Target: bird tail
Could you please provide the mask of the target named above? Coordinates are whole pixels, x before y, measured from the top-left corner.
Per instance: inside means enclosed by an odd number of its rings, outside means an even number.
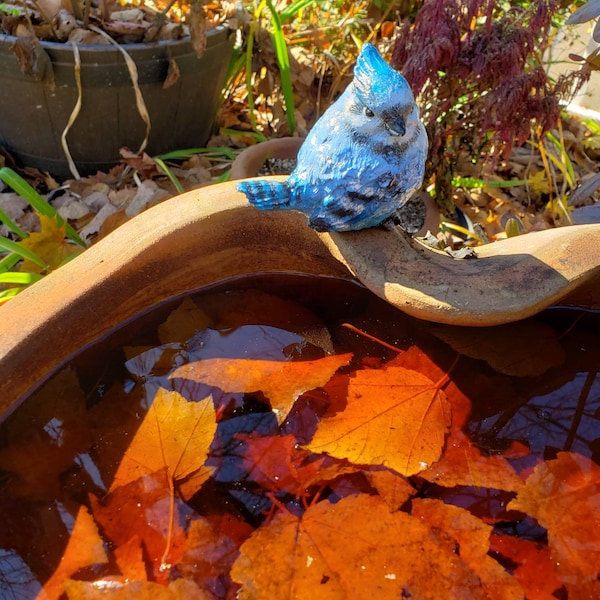
[[[281,182],[261,180],[250,180],[237,183],[235,188],[239,191],[244,193],[251,204],[260,210],[280,209],[289,208],[291,201],[290,188],[285,182]]]

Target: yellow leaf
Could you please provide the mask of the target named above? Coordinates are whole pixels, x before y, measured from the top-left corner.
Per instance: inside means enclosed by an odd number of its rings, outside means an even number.
[[[528,178],[528,184],[530,188],[534,193],[541,194],[547,193],[551,192],[549,183],[545,171],[541,170],[536,172]]]
[[[191,478],[195,482],[197,490],[210,474],[210,470],[203,467],[216,430],[216,417],[211,397],[198,402],[189,402],[177,392],[159,388],[151,406],[124,455],[115,475],[110,491],[136,480],[145,475],[149,475],[166,467],[170,477],[175,480],[184,479],[189,484]]]
[[[439,459],[450,424],[450,405],[443,391],[437,388],[432,381],[420,373],[400,367],[388,367],[383,369],[358,371],[350,378],[347,395],[347,407],[332,417],[322,419],[310,443],[305,446],[310,450],[319,453],[323,452],[341,459],[346,459],[355,464],[384,465],[408,477],[420,472]]]
[[[82,249],[68,241],[65,236],[65,225],[59,226],[57,222],[56,218],[38,214],[41,225],[41,231],[37,232],[31,233],[29,237],[19,242],[19,245],[32,251],[48,265],[52,271],[61,265],[68,257],[80,253]],[[20,268],[22,272],[39,273],[43,271],[42,267],[28,260],[24,260]]]

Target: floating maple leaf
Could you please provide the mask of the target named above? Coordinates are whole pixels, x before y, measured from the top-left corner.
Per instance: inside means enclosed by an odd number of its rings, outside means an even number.
[[[349,378],[347,406],[333,417],[322,419],[313,438],[306,446],[309,450],[319,453],[323,452],[339,458],[344,458],[355,464],[384,465],[406,476],[418,473],[440,458],[446,434],[450,425],[450,405],[444,393],[429,379],[420,373],[400,367],[389,366],[383,369],[358,371]]]
[[[148,412],[123,456],[113,480],[110,491],[165,468],[173,480],[185,481],[192,495],[210,475],[210,469],[203,467],[216,430],[215,410],[210,396],[199,402],[189,402],[177,392],[159,388]]]
[[[278,422],[282,423],[296,400],[303,392],[325,385],[339,368],[348,364],[352,357],[352,353],[325,357],[314,361],[299,361],[295,362],[281,361],[234,359],[210,359],[193,362],[178,367],[169,377],[174,378],[182,378],[212,386],[231,393],[246,393],[262,391],[268,399]]]
[[[556,459],[540,463],[529,477],[515,499],[508,506],[508,510],[518,510],[529,514],[548,530],[548,542],[559,579],[570,586],[575,598],[589,597],[582,593],[588,586],[595,587],[599,593],[597,577],[600,572],[600,529],[597,524],[600,511],[600,467],[588,458],[574,453],[560,452]]]
[[[397,598],[406,597],[441,600],[460,598],[483,599],[488,597],[482,589],[480,580],[471,569],[456,553],[454,540],[441,538],[428,524],[403,512],[391,512],[382,498],[359,493],[345,498],[334,504],[323,501],[309,507],[301,517],[281,512],[269,523],[254,532],[241,548],[241,553],[231,571],[232,579],[242,585],[237,596],[240,600],[267,598],[294,598],[298,600],[313,600],[317,598]]]
[[[507,573],[499,563],[488,555],[490,544],[489,539],[493,528],[463,508],[446,504],[440,500],[426,499],[413,499],[411,514],[423,520],[432,526],[450,535],[459,545],[461,558],[467,563],[480,578],[487,597],[496,600],[518,600],[524,597],[523,591],[517,580]]]
[[[492,534],[490,541],[491,550],[510,560],[513,564],[517,565],[514,571],[514,576],[524,589],[528,600],[544,600],[557,597],[555,593],[562,585],[556,575],[548,546],[542,546],[534,541],[518,538],[514,536]]]

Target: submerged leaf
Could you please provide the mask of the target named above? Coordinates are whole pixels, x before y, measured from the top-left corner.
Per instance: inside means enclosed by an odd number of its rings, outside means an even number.
[[[508,535],[500,535],[492,534],[490,541],[491,549],[496,553],[508,559],[517,566],[513,569],[515,577],[524,590],[528,600],[545,600],[556,597],[555,593],[562,585],[558,579],[554,570],[554,566],[550,556],[549,548],[532,541]]]
[[[269,523],[258,529],[241,547],[241,553],[232,569],[231,578],[242,585],[237,596],[240,600],[271,598],[294,598],[298,600],[362,598],[416,598],[435,600],[462,598],[487,598],[476,575],[455,552],[456,545],[452,540],[441,537],[426,523],[403,512],[391,512],[380,497],[363,494],[346,497],[334,505],[325,500],[309,507],[301,518],[287,513],[280,513]]]
[[[198,402],[188,402],[179,393],[159,388],[151,406],[124,455],[115,475],[110,490],[137,480],[141,477],[161,470],[166,467],[169,476],[175,480],[186,480],[188,486],[193,479],[195,492],[210,475],[210,470],[204,466],[216,429],[215,411],[210,397]]]
[[[108,562],[108,558],[104,549],[103,542],[99,535],[97,526],[86,507],[80,506],[71,535],[60,562],[55,571],[45,584],[43,589],[47,597],[51,599],[60,597],[65,587],[65,580],[81,569]]]
[[[559,579],[565,583],[583,585],[596,580],[600,571],[600,529],[598,525],[598,516],[600,512],[600,467],[588,458],[574,453],[560,452],[556,459],[538,464],[515,499],[508,506],[508,510],[519,510],[531,515],[544,527],[548,530],[548,542]]]
[[[517,491],[523,486],[523,482],[508,461],[502,455],[495,455],[485,456],[473,445],[462,431],[452,431],[443,455],[439,461],[419,475],[426,480],[445,487],[464,486],[473,486],[477,488],[490,488],[508,491]]]
[[[384,465],[406,476],[418,473],[440,458],[445,438],[450,426],[450,406],[445,394],[429,379],[420,373],[400,367],[389,367],[380,369],[359,371],[349,378],[347,406],[332,417],[322,419],[313,438],[306,446],[309,450],[319,453],[323,452],[339,458],[346,459],[355,464]]]
[[[523,591],[517,580],[510,575],[499,563],[488,555],[490,544],[489,539],[493,528],[463,508],[446,504],[440,500],[424,499],[414,499],[412,503],[411,514],[430,525],[439,529],[450,535],[459,544],[459,553],[461,557],[481,579],[483,589],[489,598],[496,600],[518,600],[524,597]]]

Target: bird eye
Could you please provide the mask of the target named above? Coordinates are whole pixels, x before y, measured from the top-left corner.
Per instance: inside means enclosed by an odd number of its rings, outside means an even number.
[[[364,113],[366,117],[371,118],[375,116],[373,112],[367,107],[365,107]]]

